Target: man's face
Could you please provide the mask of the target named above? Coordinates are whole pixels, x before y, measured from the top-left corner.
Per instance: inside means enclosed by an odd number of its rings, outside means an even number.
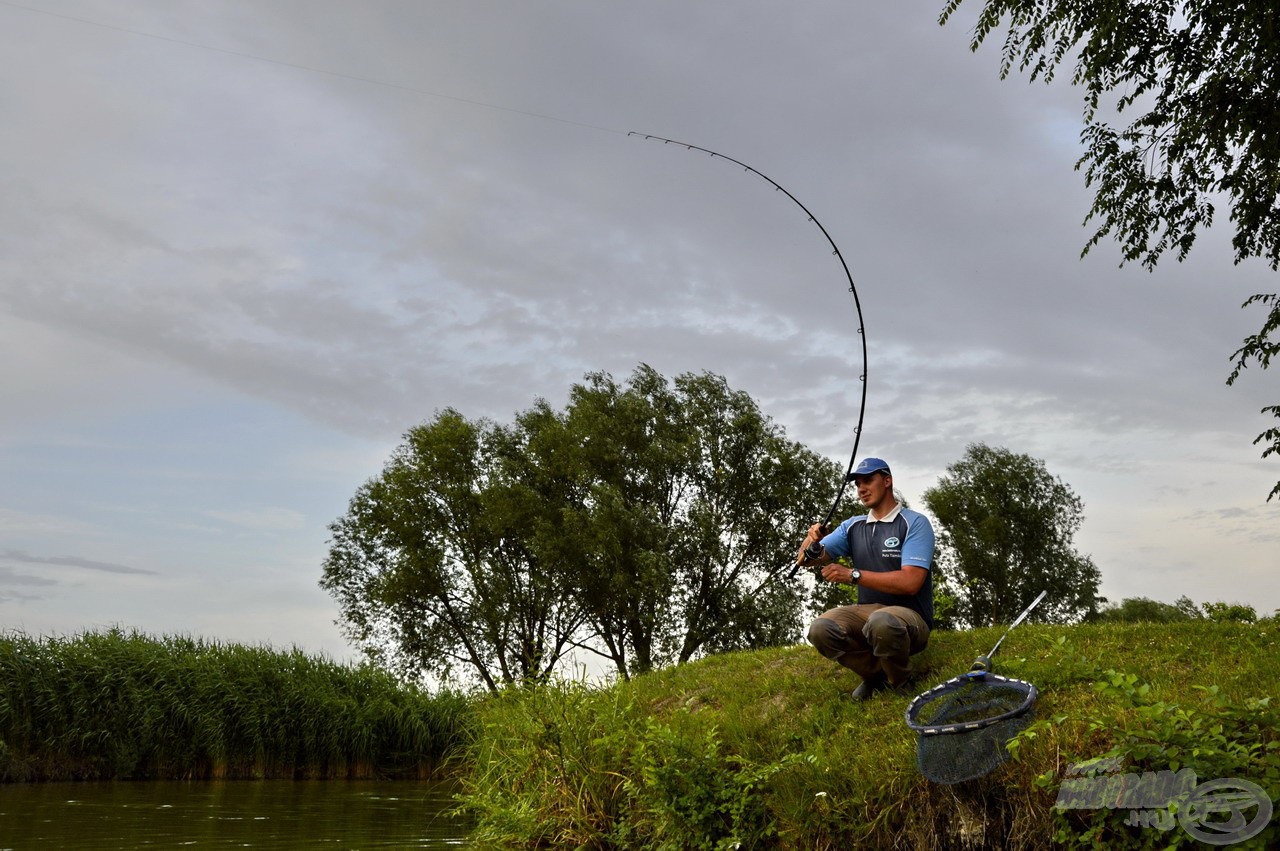
[[[885,500],[886,496],[892,493],[892,479],[881,471],[872,474],[855,477],[854,482],[860,502],[869,509],[876,510]]]

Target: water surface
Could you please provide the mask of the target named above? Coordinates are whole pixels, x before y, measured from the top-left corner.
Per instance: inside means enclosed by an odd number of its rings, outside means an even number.
[[[467,823],[449,814],[454,788],[449,782],[311,781],[228,781],[224,782],[155,782],[0,784],[0,851],[162,848],[344,849],[465,847]]]

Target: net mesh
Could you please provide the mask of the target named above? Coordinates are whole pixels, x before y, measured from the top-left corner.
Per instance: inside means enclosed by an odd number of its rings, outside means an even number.
[[[1036,689],[1030,683],[989,675],[978,677],[958,677],[916,698],[907,710],[907,724],[920,733],[916,762],[922,774],[936,783],[952,784],[977,778],[990,772],[1009,756],[1004,744],[1032,721]]]

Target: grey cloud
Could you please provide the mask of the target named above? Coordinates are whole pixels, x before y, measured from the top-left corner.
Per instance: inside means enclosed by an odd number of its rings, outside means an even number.
[[[558,391],[588,368],[628,369],[661,347],[673,371],[711,366],[765,395],[785,397],[808,376],[773,340],[816,325],[831,333],[853,331],[837,268],[816,230],[769,187],[725,164],[659,145],[216,55],[150,94],[160,104],[194,90],[221,93],[211,115],[124,104],[172,145],[156,167],[125,147],[115,153],[154,178],[124,195],[104,190],[80,197],[70,188],[33,208],[97,249],[78,266],[55,239],[11,277],[34,282],[6,294],[11,311],[157,353],[236,387],[354,431],[381,435],[446,403],[497,413],[527,404],[527,387]],[[1074,259],[1085,234],[1077,225],[1086,197],[1065,155],[1046,166],[1036,142],[1078,107],[1070,89],[1038,88],[1031,97],[995,80],[995,55],[968,56],[960,23],[940,30],[927,13],[863,9],[836,23],[793,19],[780,29],[713,7],[693,16],[744,52],[708,66],[703,31],[666,6],[627,16],[553,4],[517,31],[499,24],[500,5],[459,6],[428,28],[330,9],[385,49],[377,57],[289,25],[288,4],[264,12],[254,31],[280,30],[286,38],[242,45],[290,61],[437,90],[450,81],[458,95],[585,117],[605,106],[604,124],[618,116],[741,156],[796,190],[840,238],[866,298],[874,380],[920,381],[885,364],[885,341],[902,341],[938,379],[918,392],[944,401],[957,386],[985,391],[994,415],[1016,413],[1032,391],[1047,404],[1133,421],[1133,376],[1154,370],[1202,381],[1215,379],[1221,365],[1179,360],[1130,332],[1152,295],[1120,273]],[[207,10],[194,32],[145,3],[131,14],[191,39],[213,32],[225,48],[246,37],[243,19]],[[1176,287],[1155,296],[1180,338],[1214,339]],[[773,318],[730,334],[680,317],[699,307]],[[1001,366],[947,373],[947,361],[976,344],[1001,358]],[[330,128],[313,138],[302,105],[338,110]],[[177,207],[157,193],[175,168],[186,182]],[[652,91],[685,91],[693,78],[699,102],[654,102]],[[800,89],[785,68],[802,55],[813,71]],[[198,226],[198,238],[155,217],[168,210]],[[205,75],[226,69],[255,103]],[[263,117],[279,105],[285,134],[271,135]],[[1093,380],[1083,370],[1092,364],[1129,374]],[[708,125],[707,96],[728,124]],[[1149,422],[1174,413],[1165,404],[1145,414]],[[832,355],[831,374],[848,361]],[[1046,265],[1046,243],[1059,259]]]
[[[155,575],[154,571],[113,563],[68,556],[58,557],[43,557],[12,549],[0,550],[0,560],[24,564],[36,564],[71,567],[120,574]],[[45,580],[35,584],[54,584],[52,580]]]
[[[7,567],[0,567],[0,585],[7,586],[24,586],[47,587],[58,585],[57,581],[49,578],[17,573]],[[15,596],[22,597],[18,592],[12,592]],[[36,599],[33,597],[24,597],[28,599]]]
[[[1197,490],[1178,488],[1174,465],[1230,457],[1213,475],[1240,495],[1270,478],[1251,444],[1274,386],[1253,372],[1227,390],[1228,353],[1259,323],[1237,309],[1248,294],[1275,289],[1268,269],[1231,265],[1227,230],[1203,234],[1188,263],[1121,269],[1112,243],[1079,260],[1090,193],[1071,166],[1078,155],[1079,91],[998,79],[998,45],[969,53],[970,4],[946,29],[920,4],[606,3],[450,0],[429,4],[278,0],[269,4],[140,0],[111,4],[66,0],[57,9],[112,25],[278,60],[274,64],[0,7],[0,95],[7,107],[0,138],[0,316],[8,349],[27,358],[73,338],[77,352],[36,359],[4,430],[31,451],[29,423],[74,435],[81,415],[92,429],[177,404],[156,388],[185,386],[325,446],[348,439],[382,446],[443,406],[504,420],[540,396],[561,405],[570,384],[596,368],[623,378],[642,361],[669,375],[711,369],[756,398],[793,438],[843,463],[852,445],[862,361],[844,276],[817,228],[772,187],[724,161],[623,135],[629,129],[681,138],[743,160],[779,181],[811,208],[842,248],[864,304],[870,360],[863,454],[881,454],[924,483],[977,439],[1031,454],[1092,485],[1090,523],[1157,540],[1149,559],[1171,564],[1169,540],[1223,523],[1207,511],[1193,525],[1180,520]],[[58,525],[15,517],[11,541],[33,551],[105,551],[97,516],[69,504],[55,509]],[[188,521],[269,503],[312,517],[285,494],[259,495],[260,481],[224,485],[213,504],[173,506]],[[250,453],[255,436],[232,427],[212,404],[197,411],[229,453]],[[218,545],[227,523],[184,527],[181,546]],[[289,513],[277,525],[298,532],[298,562],[314,561],[316,544]],[[1257,539],[1276,524],[1266,513],[1227,520]],[[117,456],[74,475],[120,478]],[[142,539],[117,512],[111,533]],[[225,561],[267,565],[260,550]],[[1123,541],[1103,555],[1129,559]],[[1250,563],[1269,564],[1266,542]]]

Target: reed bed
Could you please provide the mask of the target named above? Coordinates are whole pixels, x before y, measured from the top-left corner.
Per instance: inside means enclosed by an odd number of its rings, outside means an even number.
[[[113,630],[65,637],[34,638],[20,633],[0,633],[0,781],[111,779],[175,779],[428,777],[447,769],[452,755],[471,735],[467,697],[453,693],[429,694],[371,666],[350,667],[294,649],[286,651],[178,636],[155,638],[132,632]]]

